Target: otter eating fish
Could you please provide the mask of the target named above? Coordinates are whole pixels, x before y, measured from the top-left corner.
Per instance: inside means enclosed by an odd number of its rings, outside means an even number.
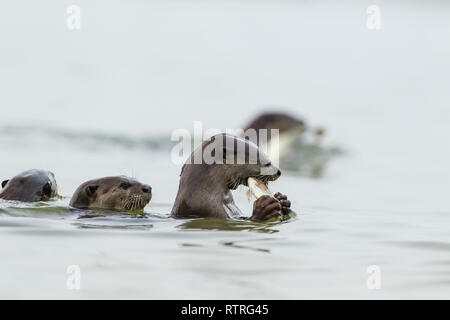
[[[248,186],[250,180],[251,187],[256,194],[255,185],[265,186],[271,181],[278,179],[281,174],[280,169],[272,163],[266,155],[251,141],[229,134],[219,134],[206,141],[194,151],[183,166],[181,173],[178,193],[172,211],[172,216],[176,218],[203,218],[207,217],[218,218],[236,218],[249,219],[253,221],[264,221],[274,218],[279,218],[290,213],[290,202],[284,194],[277,193],[273,196],[266,194],[258,194],[259,198],[254,202],[252,216],[248,218],[243,217],[241,212],[234,202],[231,192],[240,185]]]

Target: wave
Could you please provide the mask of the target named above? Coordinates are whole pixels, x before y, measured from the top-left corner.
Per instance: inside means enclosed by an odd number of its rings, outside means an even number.
[[[122,148],[128,150],[132,149],[155,152],[169,152],[179,141],[172,141],[169,134],[163,135],[137,137],[124,134],[111,134],[99,132],[79,131],[71,130],[63,128],[49,128],[33,126],[25,126],[9,125],[0,127],[0,143],[12,143],[21,145],[35,141],[40,144],[44,141],[51,143],[61,143],[65,145],[70,144],[79,146],[90,151],[101,148]],[[331,160],[345,152],[339,146],[327,146],[323,142],[312,139],[305,134],[299,134],[290,144],[288,152],[283,152],[283,156],[280,159],[280,167],[289,174],[317,178],[321,178],[324,174],[326,168]]]
[[[60,141],[64,143],[69,143],[89,147],[96,145],[121,147],[127,149],[163,150],[169,150],[174,144],[169,135],[148,136],[140,137],[134,137],[121,134],[107,134],[107,133],[83,131],[83,132],[61,128],[47,128],[32,126],[9,126],[0,127],[0,135],[2,139],[30,139],[43,138],[54,141]]]

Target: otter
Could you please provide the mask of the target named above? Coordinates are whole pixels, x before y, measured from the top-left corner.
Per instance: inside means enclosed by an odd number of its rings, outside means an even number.
[[[246,126],[244,130],[253,129],[258,130],[263,129],[267,129],[269,134],[271,129],[278,129],[281,134],[285,133],[294,129],[300,132],[306,131],[306,125],[304,121],[286,113],[276,112],[267,112],[263,113],[257,117]]]
[[[256,144],[268,154],[269,158],[278,160],[281,168],[293,172],[297,172],[311,177],[318,178],[322,176],[328,162],[332,156],[340,154],[342,152],[337,148],[324,147],[323,142],[327,131],[321,126],[313,127],[309,125],[303,120],[287,113],[275,112],[267,112],[261,114],[248,124],[240,135]],[[278,133],[272,130],[278,128]]]
[[[88,181],[80,185],[75,192],[70,202],[71,207],[79,209],[98,209],[121,210],[142,210],[150,201],[152,197],[152,189],[149,185],[143,184],[136,180],[125,176],[114,176],[110,177],[105,177]]]
[[[276,193],[274,197],[264,195],[254,202],[252,215],[250,218],[244,217],[234,201],[230,190],[234,190],[240,185],[246,185],[249,177],[255,178],[265,183],[278,179],[281,174],[280,169],[269,161],[267,156],[259,149],[257,145],[248,140],[233,135],[222,133],[212,137],[194,150],[183,166],[181,171],[179,187],[175,202],[170,215],[175,218],[235,218],[248,219],[254,221],[263,221],[273,218],[277,218],[289,213],[291,203],[284,194]]]
[[[47,201],[57,196],[57,186],[55,176],[52,172],[45,170],[32,169],[23,172],[15,176],[11,179],[2,182],[2,190],[0,193],[0,199],[15,201],[32,202]]]
[[[286,113],[274,112],[268,112],[262,114],[257,117],[246,126],[245,127],[242,137],[250,140],[259,146],[265,148],[266,146],[270,158],[278,157],[283,158],[293,146],[296,137],[303,134],[307,129],[306,123],[301,119],[299,119]],[[245,135],[250,130],[256,130],[257,135],[262,130],[267,130],[267,139],[264,141],[260,141],[258,136],[251,135]],[[272,139],[273,129],[277,129],[279,135],[278,148],[272,149],[271,143]],[[276,152],[279,154],[271,154]]]

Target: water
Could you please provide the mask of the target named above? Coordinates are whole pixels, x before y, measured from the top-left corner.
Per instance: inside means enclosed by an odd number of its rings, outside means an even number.
[[[0,4],[1,67],[0,80],[0,156],[1,179],[30,168],[45,168],[55,172],[62,198],[54,202],[31,205],[0,203],[0,298],[221,298],[225,299],[362,298],[450,298],[450,218],[448,190],[450,152],[448,147],[450,50],[447,40],[450,33],[449,7],[443,2],[379,2],[383,19],[381,31],[368,31],[365,25],[367,3],[357,1],[338,6],[332,2],[239,2],[167,1],[97,2],[79,1],[83,16],[81,31],[68,31],[65,24],[67,4],[54,1],[32,4],[21,0]],[[180,167],[171,161],[168,138],[174,128],[192,129],[194,120],[202,120],[204,128],[234,128],[243,126],[259,111],[276,105],[305,118],[313,125],[326,126],[328,133],[323,146],[343,148],[345,153],[328,161],[321,177],[285,172],[270,188],[288,194],[298,218],[282,224],[253,224],[246,222],[202,221],[179,221],[167,218],[177,192]],[[68,201],[77,186],[88,179],[117,174],[131,175],[153,186],[153,198],[143,217],[120,214],[89,218],[68,209]],[[67,290],[67,266],[80,265],[82,290]],[[381,272],[381,290],[367,289],[368,266],[379,265]],[[243,188],[235,193],[235,200],[245,214],[252,210]]]

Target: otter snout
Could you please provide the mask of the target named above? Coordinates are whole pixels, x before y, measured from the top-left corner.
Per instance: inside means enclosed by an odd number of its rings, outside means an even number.
[[[271,176],[276,179],[281,176],[281,170],[276,166],[272,164],[270,164],[260,168],[260,171],[261,175],[267,176]]]
[[[142,188],[142,192],[147,193],[151,193],[152,189],[152,187],[148,185],[144,185]]]

